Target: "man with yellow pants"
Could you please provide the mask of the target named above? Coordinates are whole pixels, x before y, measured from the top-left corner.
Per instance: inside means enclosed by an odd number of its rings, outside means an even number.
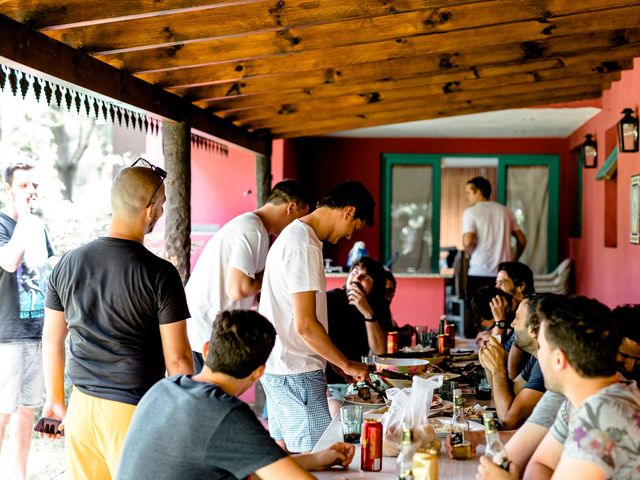
[[[52,272],[47,293],[43,339],[43,359],[47,397],[42,416],[63,419],[67,457],[67,478],[101,480],[115,477],[125,436],[136,405],[149,388],[164,376],[166,370],[170,375],[193,373],[193,362],[186,332],[186,319],[189,313],[179,274],[170,263],[154,255],[143,246],[144,236],[151,231],[163,212],[165,171],[140,159],[119,174],[112,186],[112,220],[108,234],[64,255]],[[64,400],[65,338],[69,336],[69,359],[68,374],[74,386],[67,409]]]

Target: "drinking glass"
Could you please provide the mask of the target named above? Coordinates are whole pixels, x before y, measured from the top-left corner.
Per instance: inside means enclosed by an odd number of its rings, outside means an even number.
[[[362,422],[363,422],[362,413],[362,405],[345,405],[340,408],[340,417],[342,425],[343,436],[345,442],[354,444],[360,442]]]
[[[417,343],[424,347],[428,347],[431,346],[433,336],[433,332],[429,330],[428,326],[420,325],[416,327],[416,331]]]
[[[453,399],[453,392],[457,387],[457,382],[450,380],[449,381],[445,381],[442,385],[440,389],[440,395],[443,400],[452,401]]]
[[[361,362],[367,365],[370,371],[373,372],[375,371],[375,364],[377,359],[377,355],[370,355],[366,356],[361,356]]]
[[[476,398],[479,400],[491,400],[491,388],[488,380],[484,372],[483,372],[476,377]]]

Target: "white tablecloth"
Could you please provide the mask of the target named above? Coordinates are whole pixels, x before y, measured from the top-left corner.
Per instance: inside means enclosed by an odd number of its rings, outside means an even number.
[[[335,468],[324,472],[312,472],[318,479],[325,480],[333,479],[337,480],[343,478],[347,480],[351,478],[356,479],[397,480],[396,457],[383,457],[381,472],[367,472],[367,476],[363,478],[360,468],[360,444],[357,444],[355,457],[348,470]],[[449,460],[443,447],[439,460],[439,480],[455,480],[474,479],[478,464],[479,452],[474,459],[465,461]],[[342,433],[339,415],[336,415],[316,446],[315,451],[326,448],[334,443],[342,440]],[[358,476],[353,475],[350,478],[350,474],[358,474]],[[478,448],[482,452],[482,446]]]
[[[355,479],[397,480],[396,457],[383,457],[381,472],[362,472],[360,468],[360,444],[357,444],[355,457],[348,470],[336,468],[322,472],[312,472],[319,480],[340,479]],[[443,449],[439,458],[439,480],[457,480],[474,479],[479,461],[479,457],[485,448],[480,445],[475,458],[467,461],[450,460]],[[334,443],[343,440],[339,415],[336,415],[316,446],[314,452],[328,447]],[[474,339],[457,339],[456,348],[461,349],[468,349],[477,350]]]

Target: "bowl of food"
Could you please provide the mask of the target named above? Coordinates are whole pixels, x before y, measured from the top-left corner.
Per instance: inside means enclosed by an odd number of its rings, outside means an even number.
[[[388,372],[391,372],[407,376],[407,379],[414,375],[420,375],[426,371],[430,362],[424,359],[377,357],[375,365],[376,371],[382,373],[383,375]]]

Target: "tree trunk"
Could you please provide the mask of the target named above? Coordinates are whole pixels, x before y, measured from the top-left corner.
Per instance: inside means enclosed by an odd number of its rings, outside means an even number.
[[[166,194],[167,200],[165,204],[165,250],[166,258],[176,266],[184,285],[187,281],[190,273],[191,229],[191,210],[190,206],[191,190],[190,128],[189,121],[175,122],[167,120],[163,120],[162,128],[163,150],[165,161],[165,168],[168,174],[165,183]]]

